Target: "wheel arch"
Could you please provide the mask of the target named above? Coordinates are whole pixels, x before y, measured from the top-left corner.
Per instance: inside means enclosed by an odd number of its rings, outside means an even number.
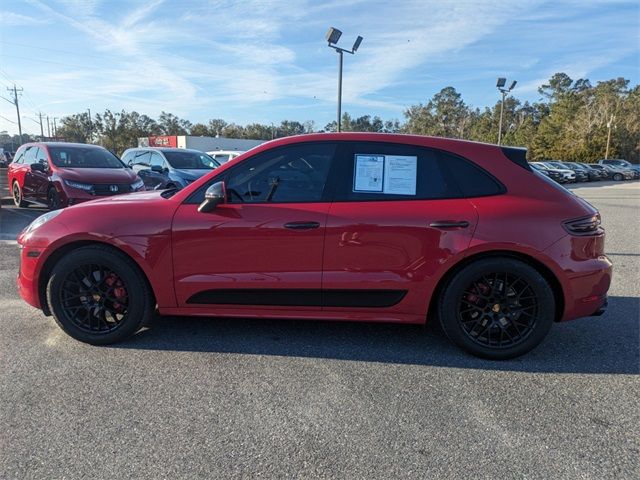
[[[446,271],[444,275],[440,278],[431,296],[429,305],[427,318],[431,318],[435,315],[437,306],[443,290],[454,275],[467,266],[477,261],[489,258],[510,258],[520,260],[536,269],[545,279],[551,287],[554,296],[555,304],[555,321],[558,322],[562,318],[565,306],[565,294],[562,284],[555,274],[549,267],[539,260],[525,253],[511,250],[490,250],[476,253],[463,258]]]
[[[48,305],[46,295],[46,289],[52,270],[61,258],[66,254],[78,248],[89,246],[98,246],[110,249],[127,258],[141,274],[154,298],[154,303],[156,300],[156,294],[146,272],[133,257],[123,250],[111,244],[97,240],[78,240],[66,244],[57,249],[47,257],[38,275],[38,297],[42,310],[46,316],[50,316],[51,312]]]

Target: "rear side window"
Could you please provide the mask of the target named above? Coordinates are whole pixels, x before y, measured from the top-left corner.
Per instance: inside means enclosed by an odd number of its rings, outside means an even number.
[[[461,191],[447,172],[443,170],[436,150],[406,145],[375,142],[350,142],[341,144],[340,163],[340,172],[335,176],[337,185],[335,201],[411,200],[450,198],[462,197]]]
[[[476,197],[502,194],[507,189],[488,173],[470,161],[461,157],[447,152],[439,151],[438,154],[443,169],[452,182],[455,182],[465,197]]]

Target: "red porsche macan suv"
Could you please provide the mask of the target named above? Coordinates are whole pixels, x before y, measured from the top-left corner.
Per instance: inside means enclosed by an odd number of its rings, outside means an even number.
[[[9,186],[16,206],[23,207],[31,203],[45,205],[52,210],[94,199],[100,196],[107,196],[144,190],[144,183],[137,174],[127,167],[114,155],[105,148],[93,145],[53,142],[23,144],[16,153],[15,160],[9,165],[7,174]]]
[[[54,316],[61,328],[78,340],[94,344],[117,342],[136,332],[158,309],[159,314],[394,322],[418,324],[436,318],[452,341],[470,353],[489,358],[509,358],[528,352],[544,338],[554,322],[603,313],[611,277],[611,264],[603,252],[604,236],[598,212],[592,206],[528,167],[524,150],[448,139],[384,134],[344,133],[307,135],[268,142],[227,163],[183,189],[134,193],[96,200],[42,215],[20,234],[21,262],[18,283],[21,296],[30,304]]]

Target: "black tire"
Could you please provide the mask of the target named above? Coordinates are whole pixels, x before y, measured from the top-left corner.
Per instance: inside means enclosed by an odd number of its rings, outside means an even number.
[[[148,324],[153,316],[155,304],[152,293],[142,273],[130,259],[113,248],[98,245],[79,248],[63,256],[54,267],[46,289],[48,305],[58,325],[70,336],[82,342],[97,345],[109,344],[121,341],[138,331],[143,324]]]
[[[623,175],[619,173],[617,173],[613,175],[613,180],[618,181],[622,181],[623,179]]]
[[[25,201],[23,197],[22,191],[17,181],[14,181],[12,187],[12,195],[15,206],[18,207],[23,208],[28,206],[28,202]]]
[[[50,211],[56,210],[61,208],[60,201],[60,197],[55,187],[51,186],[48,190],[47,195],[47,205]]]
[[[530,351],[544,339],[553,324],[555,315],[555,301],[551,287],[542,275],[533,267],[519,260],[503,257],[496,257],[477,261],[465,267],[454,275],[443,289],[438,300],[438,314],[441,325],[447,337],[454,343],[471,354],[488,359],[501,360],[517,357]]]

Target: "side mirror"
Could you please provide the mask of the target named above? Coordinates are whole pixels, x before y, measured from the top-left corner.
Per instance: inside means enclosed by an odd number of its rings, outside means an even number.
[[[163,167],[159,165],[152,165],[151,167],[151,171],[158,173],[163,173],[164,171]]]
[[[226,202],[226,190],[224,181],[220,181],[215,183],[206,189],[205,193],[205,197],[204,201],[200,204],[198,208],[198,212],[204,213],[209,212],[215,209],[218,205]]]
[[[42,173],[46,172],[46,165],[42,163],[32,163],[30,166],[31,170],[34,171],[42,172]]]

